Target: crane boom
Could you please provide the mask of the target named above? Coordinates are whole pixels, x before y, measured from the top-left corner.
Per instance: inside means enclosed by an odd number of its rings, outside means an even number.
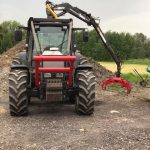
[[[127,94],[130,93],[131,89],[131,85],[125,80],[120,77],[121,75],[121,68],[122,62],[117,52],[116,54],[115,52],[107,41],[102,30],[99,25],[96,21],[96,20],[91,14],[86,12],[82,10],[77,7],[74,7],[68,3],[56,4],[53,3],[47,0],[46,3],[46,7],[48,11],[47,12],[48,17],[51,17],[56,19],[61,16],[66,15],[64,14],[68,13],[79,19],[84,22],[89,26],[93,26],[93,27],[97,33],[99,37],[102,41],[102,42],[107,50],[108,51],[115,62],[117,66],[116,77],[105,80],[102,82],[101,87],[105,89],[107,85],[112,84],[110,83],[115,83],[120,84],[127,89]],[[57,11],[60,13],[56,14],[56,12]]]
[[[62,16],[66,14],[67,13],[71,14],[72,15],[86,23],[87,23],[88,26],[93,26],[93,27],[97,33],[99,37],[102,41],[105,47],[108,51],[115,62],[117,66],[117,68],[116,77],[120,77],[121,71],[121,60],[118,54],[114,52],[114,51],[110,45],[107,41],[102,30],[99,25],[96,21],[94,17],[89,13],[86,12],[82,10],[77,7],[74,7],[68,3],[56,4],[53,3],[49,1],[46,1],[46,6],[51,8],[55,11],[61,11],[61,12],[57,14],[57,17],[56,16],[56,14],[52,14],[54,18],[56,18]]]

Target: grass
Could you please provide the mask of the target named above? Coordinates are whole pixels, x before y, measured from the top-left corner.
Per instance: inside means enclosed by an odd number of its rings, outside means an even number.
[[[140,77],[135,74],[131,73],[127,73],[129,74],[122,74],[121,77],[126,80],[130,82],[128,83],[133,83],[140,84],[140,83],[142,80]],[[126,92],[126,88],[119,84],[112,84],[108,85],[107,89],[110,91],[115,92],[119,93],[117,92],[124,94],[122,93],[126,94],[127,90]],[[144,75],[141,75],[143,79],[145,79],[149,79],[147,83],[150,84],[150,79],[149,75],[148,78],[146,74],[142,74]]]
[[[134,74],[133,68],[134,69],[135,69],[141,74],[147,74],[146,67],[147,69],[148,65],[140,64],[135,64],[133,63],[129,64],[129,61],[128,63],[124,63],[122,67],[122,73],[124,74],[133,73]],[[109,70],[111,70],[113,72],[117,71],[116,70],[116,64],[113,62],[99,62],[100,64]]]
[[[150,66],[150,58],[146,58],[142,59],[133,59],[122,61],[126,64],[132,64],[145,65]],[[108,62],[103,61],[106,63],[115,63],[112,61],[106,61]]]
[[[136,69],[145,80],[146,77],[148,73],[148,79],[150,79],[149,74],[146,70],[146,69],[148,66],[149,64],[150,66],[150,59],[131,59],[133,60],[129,60],[125,61],[124,65],[122,67],[122,71],[121,69],[122,75],[121,74],[122,78],[123,78],[131,82],[138,83],[142,80],[133,70],[134,69]],[[113,72],[117,71],[116,70],[116,64],[113,62],[99,62],[100,64],[109,70],[111,70]]]
[[[132,64],[145,65],[150,66],[150,59],[146,58],[144,59],[135,59],[127,60],[126,59],[125,64]]]
[[[123,93],[121,92],[126,93],[126,91],[125,87],[124,87],[119,84],[111,84],[107,86],[107,89],[110,90],[108,91]]]
[[[133,82],[137,84],[141,81],[143,80],[137,75],[132,73],[127,73],[129,74],[122,74],[121,76],[122,78],[127,80],[128,81]],[[141,74],[142,77],[145,81],[146,77],[148,79],[150,79],[149,74],[148,76],[145,74]]]

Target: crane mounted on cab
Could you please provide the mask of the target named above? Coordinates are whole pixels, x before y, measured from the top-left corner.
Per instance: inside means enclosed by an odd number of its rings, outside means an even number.
[[[82,10],[77,7],[74,7],[68,3],[56,4],[53,3],[47,0],[46,3],[46,9],[47,15],[48,17],[52,17],[56,19],[68,13],[79,19],[84,22],[89,26],[93,26],[93,27],[97,33],[99,37],[103,43],[105,47],[108,51],[116,64],[117,68],[116,75],[116,77],[107,79],[108,80],[103,81],[101,85],[104,90],[108,85],[112,83],[116,83],[120,84],[127,89],[127,94],[130,93],[131,89],[131,85],[125,80],[120,77],[121,73],[121,70],[122,62],[118,53],[115,53],[111,46],[110,45],[107,41],[99,25],[96,21],[95,17],[94,17],[89,13],[86,12]],[[59,13],[56,13],[57,12]]]

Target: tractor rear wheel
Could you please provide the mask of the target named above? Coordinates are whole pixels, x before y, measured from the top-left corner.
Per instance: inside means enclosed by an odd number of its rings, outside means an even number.
[[[21,63],[21,62],[20,58],[16,56],[17,57],[14,57],[12,61],[12,65],[20,65]]]
[[[95,81],[95,77],[93,73],[93,71],[89,70],[81,70],[77,72],[77,83],[79,90],[79,92],[77,96],[76,97],[75,109],[78,114],[85,115],[89,115],[93,114],[94,110],[95,96],[95,86],[96,82]]]
[[[88,64],[88,61],[86,57],[82,56],[80,59],[80,65],[83,65]]]
[[[10,71],[9,80],[9,102],[10,114],[13,116],[26,116],[28,113],[28,101],[27,90],[27,86],[28,72],[25,70],[17,70],[13,69]]]

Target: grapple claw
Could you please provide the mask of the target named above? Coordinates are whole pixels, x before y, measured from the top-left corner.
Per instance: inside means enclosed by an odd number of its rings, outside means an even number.
[[[115,78],[111,78],[103,81],[101,85],[103,89],[106,89],[107,85],[115,83],[120,84],[124,87],[126,88],[127,92],[128,95],[131,91],[131,86],[129,82],[119,77],[113,77]]]

